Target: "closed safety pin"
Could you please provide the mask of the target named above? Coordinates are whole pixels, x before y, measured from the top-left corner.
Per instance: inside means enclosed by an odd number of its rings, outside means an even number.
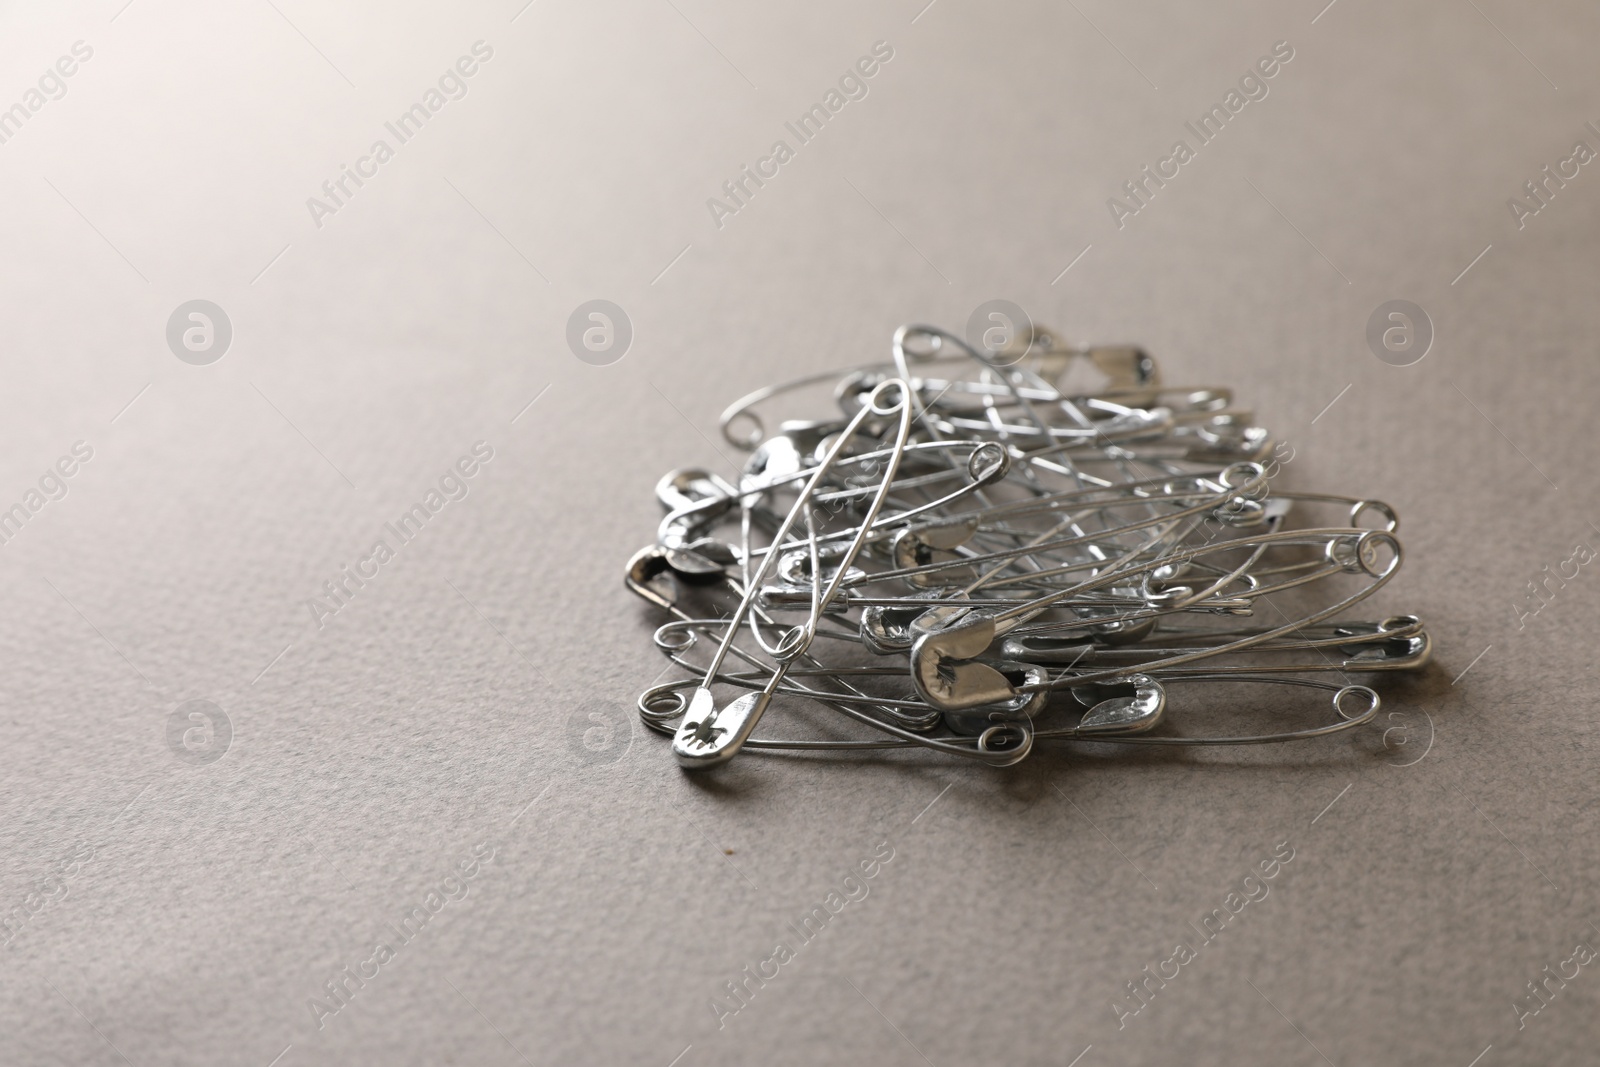
[[[725,636],[705,674],[705,680],[695,692],[673,742],[673,751],[682,765],[703,767],[723,762],[736,754],[761,718],[793,657],[807,650],[813,640],[819,616],[838,591],[849,564],[862,547],[871,523],[891,487],[899,459],[898,450],[887,462],[881,487],[868,510],[868,518],[844,555],[836,575],[820,595],[806,624],[791,632],[795,638],[783,651],[783,660],[763,690],[743,696],[723,708],[717,708],[710,687],[738,629],[753,604],[759,585],[779,557],[768,552],[751,580],[743,600],[730,619]],[[864,406],[845,428],[809,480],[773,539],[780,544],[803,511],[807,511],[822,479],[837,460],[849,439],[871,413],[881,416],[900,415],[896,443],[902,449],[909,431],[909,387],[903,382],[891,381],[875,390],[870,404]],[[881,394],[892,390],[897,396],[889,406],[881,406]],[[820,584],[820,570],[813,579]]]

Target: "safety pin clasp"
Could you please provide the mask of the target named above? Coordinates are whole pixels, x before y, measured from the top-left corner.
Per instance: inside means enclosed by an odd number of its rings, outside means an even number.
[[[1340,646],[1347,657],[1343,665],[1346,670],[1407,670],[1419,668],[1427,663],[1431,657],[1432,645],[1430,636],[1424,631],[1405,637],[1391,638],[1363,646]]]
[[[1165,689],[1148,675],[1131,675],[1124,683],[1101,684],[1074,688],[1073,695],[1082,703],[1092,704],[1073,733],[1084,736],[1126,735],[1146,732],[1158,724],[1163,717],[1166,705]]]
[[[859,627],[862,643],[870,651],[882,655],[907,652],[921,634],[911,626],[931,605],[926,602],[938,600],[940,590],[922,590],[907,597],[904,606],[878,605],[868,606],[863,610]]]
[[[908,580],[917,587],[962,585],[971,580],[974,573],[970,567],[949,567],[930,572],[916,572],[930,564],[952,562],[961,558],[957,550],[971,539],[978,527],[978,518],[974,516],[954,521],[927,523],[905,528],[894,536],[890,548],[894,566],[917,573],[908,574]]]
[[[996,726],[1006,723],[1031,724],[1032,719],[1043,710],[1049,696],[1047,671],[1042,666],[1016,661],[999,661],[985,664],[1008,678],[1014,689],[1019,686],[1027,686],[1029,690],[1015,696],[1001,704],[961,710],[949,710],[942,713],[943,723],[954,733],[965,736],[979,736]]]
[[[942,711],[962,710],[1008,701],[1019,695],[1015,684],[997,669],[976,659],[988,649],[998,635],[996,622],[992,614],[966,610],[941,629],[925,633],[913,644],[910,659],[913,686],[923,698]]]
[[[718,765],[732,758],[749,738],[771,699],[771,694],[764,692],[746,693],[719,710],[710,690],[702,686],[696,690],[674,738],[672,750],[680,765],[689,769],[699,769]]]

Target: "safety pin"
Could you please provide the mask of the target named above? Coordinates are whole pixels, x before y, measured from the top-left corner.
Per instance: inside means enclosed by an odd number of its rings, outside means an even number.
[[[1120,744],[1187,746],[1267,744],[1326,737],[1371,723],[1381,706],[1381,697],[1369,687],[1358,685],[1339,685],[1308,679],[1269,677],[1230,676],[1224,679],[1197,674],[1163,679],[1163,686],[1177,682],[1244,681],[1305,687],[1334,692],[1331,705],[1342,721],[1320,727],[1270,734],[1204,738],[1159,736],[1110,735],[1093,738]],[[1076,736],[1072,729],[1036,730],[1035,737],[1041,739],[1070,738]],[[1346,698],[1357,695],[1367,702],[1366,708],[1354,715],[1347,713],[1343,706]]]
[[[1027,608],[995,613],[967,611],[939,618],[940,628],[924,633],[911,648],[911,677],[918,691],[928,702],[945,710],[955,710],[1015,698],[1027,690],[1016,686],[978,659],[995,640],[1031,617],[1042,601],[1065,599],[1063,594],[1051,594]],[[1353,559],[1375,580],[1365,588],[1304,618],[1231,641],[1215,648],[1166,657],[1131,668],[1113,668],[1047,683],[1049,688],[1117,678],[1132,673],[1179,665],[1255,646],[1292,632],[1299,627],[1329,619],[1371,595],[1394,574],[1403,556],[1398,538],[1386,531],[1365,530],[1356,535],[1359,543]],[[1299,531],[1264,535],[1260,540],[1290,543],[1305,536]],[[1064,594],[1125,578],[1125,573],[1090,580]],[[1387,544],[1393,556],[1385,569],[1377,571],[1378,549]],[[1134,573],[1144,572],[1162,565],[1158,562],[1141,565]],[[1348,537],[1356,531],[1332,531],[1338,537]],[[1304,584],[1300,578],[1282,587]]]
[[[880,491],[870,506],[868,516],[807,623],[791,632],[798,635],[766,687],[758,693],[748,694],[719,710],[709,687],[754,601],[760,584],[779,558],[774,552],[766,555],[752,579],[740,605],[728,622],[727,632],[706,673],[706,680],[696,691],[674,740],[673,751],[682,765],[701,768],[725,761],[735,755],[760,719],[793,656],[804,653],[813,639],[818,618],[839,589],[845,573],[865,542],[866,535],[894,479],[900,459],[897,453],[888,459]],[[875,390],[872,402],[862,408],[842,432],[798,497],[773,540],[781,544],[801,511],[809,511],[810,501],[825,474],[831,468],[854,433],[871,413],[884,417],[898,414],[897,446],[902,449],[909,431],[910,391],[906,383],[892,380]],[[897,398],[891,406],[880,406],[881,393],[893,388]]]

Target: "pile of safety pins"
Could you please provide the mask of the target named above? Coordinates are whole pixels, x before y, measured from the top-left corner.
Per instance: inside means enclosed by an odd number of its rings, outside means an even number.
[[[736,485],[703,469],[673,470],[656,487],[666,513],[655,542],[628,562],[627,586],[675,617],[655,632],[655,644],[690,677],[650,686],[637,702],[646,725],[674,737],[673,752],[686,768],[719,764],[743,749],[833,751],[920,746],[1002,767],[1023,760],[1041,739],[1177,745],[1251,744],[1326,736],[1373,721],[1380,697],[1348,675],[1421,667],[1430,641],[1414,615],[1364,622],[1335,619],[1389,581],[1402,563],[1396,513],[1382,502],[1275,488],[1274,442],[1223,388],[1163,387],[1154,361],[1138,347],[1070,347],[1040,327],[986,352],[931,326],[909,325],[895,332],[891,361],[758,390],[723,412],[722,435],[750,455]],[[1266,703],[1284,728],[1235,736],[1188,736],[1170,721],[1168,691],[1203,682],[1290,686],[1332,693],[1320,725],[1299,725],[1306,710]],[[831,382],[836,414],[784,422],[768,436],[755,405]],[[1238,700],[1211,708],[1184,692],[1200,719],[1228,719]],[[778,737],[751,736],[775,705]],[[1290,516],[1337,520],[1338,525],[1290,523]]]

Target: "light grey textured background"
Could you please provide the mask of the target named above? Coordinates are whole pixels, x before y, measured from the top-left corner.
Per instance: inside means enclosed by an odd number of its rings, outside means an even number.
[[[94,54],[1,148],[0,507],[11,507],[79,440],[94,456],[1,550],[0,907],[12,924],[0,954],[0,1064],[984,1064],[1556,1064],[1594,1060],[1600,962],[1585,968],[1519,1031],[1514,1003],[1583,941],[1600,948],[1594,667],[1600,576],[1589,566],[1519,628],[1526,583],[1600,537],[1595,494],[1600,166],[1588,165],[1520,229],[1506,202],[1600,123],[1600,10],[1491,0],[980,4],[962,0],[756,5],[667,0],[350,4],[105,0],[0,5],[0,108],[16,103],[79,40]],[[1397,734],[1193,754],[1062,751],[1001,774],[922,757],[832,761],[745,756],[714,776],[686,778],[629,709],[662,664],[648,641],[656,618],[621,588],[621,563],[653,534],[653,481],[670,465],[729,465],[712,443],[721,406],[758,383],[880,357],[899,322],[961,323],[989,298],[1008,297],[1073,338],[1146,344],[1173,381],[1230,384],[1295,451],[1289,486],[1378,496],[1401,508],[1408,565],[1371,611],[1420,613],[1437,637],[1437,668],[1388,691]],[[854,101],[720,229],[705,203],[880,40],[895,54]],[[1295,58],[1121,230],[1105,203],[1280,40]],[[306,605],[479,440],[494,458],[347,606],[318,626]],[[315,223],[306,203],[480,39],[494,56],[334,214]],[[895,858],[722,1029],[709,1003],[885,841]],[[1238,918],[1119,1030],[1116,1002],[1282,841],[1295,858]],[[494,858],[330,1018],[309,1005],[480,846]],[[1363,340],[1368,314],[1397,297],[1426,308],[1438,337],[1420,364],[1385,366]],[[594,368],[567,351],[566,317],[592,297],[625,307],[636,333],[625,359]],[[201,297],[226,309],[235,337],[214,365],[180,363],[163,337],[174,307]],[[180,703],[203,697],[225,709],[234,737],[220,761],[191,766],[168,749],[167,722]]]

